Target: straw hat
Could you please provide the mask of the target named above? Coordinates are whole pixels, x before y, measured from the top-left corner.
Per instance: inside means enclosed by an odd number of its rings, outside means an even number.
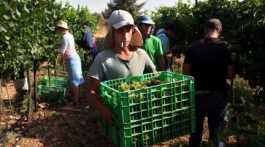
[[[118,29],[127,25],[132,25],[133,27],[133,32],[131,40],[130,45],[134,47],[141,47],[143,43],[142,35],[141,34],[138,28],[135,26],[133,17],[132,16],[129,12],[122,10],[116,10],[112,12],[108,20],[109,28],[108,34],[106,35],[104,43],[106,48],[113,48],[114,41],[113,38],[113,29]]]
[[[67,29],[68,31],[68,28],[69,30],[68,25],[65,21],[61,20],[57,22],[56,27],[59,28]]]

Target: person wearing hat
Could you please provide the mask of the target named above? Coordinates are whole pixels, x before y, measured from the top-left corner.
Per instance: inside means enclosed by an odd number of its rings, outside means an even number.
[[[138,29],[134,24],[134,20],[130,13],[126,11],[122,10],[114,10],[111,14],[108,20],[109,28],[108,34],[105,38],[105,47],[106,49],[97,54],[97,55],[89,70],[86,84],[88,90],[86,96],[88,99],[91,106],[98,110],[104,120],[111,124],[112,120],[112,115],[110,111],[101,103],[100,98],[97,92],[99,91],[99,86],[101,81],[110,80],[124,77],[141,75],[145,71],[152,72],[156,72],[156,68],[147,54],[144,50],[138,47],[141,47],[143,42],[141,34]]]
[[[137,22],[138,27],[142,34],[144,42],[143,47],[153,62],[157,67],[158,70],[165,70],[165,63],[164,52],[162,46],[161,40],[157,37],[152,35],[152,31],[154,27],[155,24],[153,20],[148,16],[143,15],[143,16],[138,17]]]
[[[228,43],[219,39],[220,34],[222,30],[222,25],[219,19],[214,18],[207,21],[204,26],[204,30],[205,34],[203,38],[193,43],[187,52],[185,57],[183,69],[184,74],[192,75],[195,79],[195,85],[196,93],[195,97],[196,131],[191,134],[190,138],[189,147],[198,147],[201,143],[203,127],[204,117],[208,117],[208,125],[209,129],[210,139],[214,144],[214,146],[218,146],[219,140],[218,142],[217,134],[223,120],[223,115],[224,109],[227,103],[227,94],[229,87],[225,80],[228,78],[232,80],[234,76],[232,68],[231,56],[228,47]]]
[[[80,58],[77,52],[75,47],[75,43],[73,35],[69,32],[69,29],[67,23],[64,21],[60,20],[56,25],[56,29],[55,27],[56,32],[62,36],[61,45],[60,43],[59,52],[59,58],[63,59],[64,63],[65,62],[68,75],[70,88],[69,89],[71,93],[71,97],[73,98],[75,104],[76,103],[79,101],[79,87],[84,81],[82,73],[81,62]]]

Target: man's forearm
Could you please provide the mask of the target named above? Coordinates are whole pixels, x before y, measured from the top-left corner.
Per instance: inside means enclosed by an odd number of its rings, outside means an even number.
[[[100,85],[100,82],[96,79],[92,77],[87,77],[85,84],[85,89],[87,90],[86,97],[88,100],[90,106],[96,109],[98,109],[98,107],[102,105],[101,101],[100,100],[100,96],[98,94],[99,89]]]
[[[89,104],[92,108],[96,109],[100,109],[103,105],[100,100],[100,96],[96,93],[93,91],[91,92],[89,92],[87,96]]]
[[[183,67],[183,74],[190,75],[191,75],[191,65],[189,64],[184,64]]]

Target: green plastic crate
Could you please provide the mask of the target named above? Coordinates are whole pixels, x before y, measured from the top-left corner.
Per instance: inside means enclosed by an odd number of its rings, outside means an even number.
[[[67,83],[65,82],[67,82],[65,77],[51,76],[50,75],[50,79],[48,76],[45,76],[41,78],[38,83],[39,85],[43,85],[51,87],[60,86],[66,86]]]
[[[37,93],[39,97],[44,99],[44,101],[51,103],[56,103],[64,100],[65,94],[66,92],[67,82],[66,78],[62,77],[51,76],[50,79],[46,76],[39,80],[37,89]]]
[[[101,86],[100,90],[103,103],[113,111],[114,123],[110,126],[103,123],[104,130],[107,136],[110,136],[114,144],[124,147],[139,146],[154,144],[180,135],[192,133],[195,129],[194,92],[194,82],[192,77],[171,72],[161,72],[154,74],[155,73],[145,74],[141,76],[125,78],[101,82]],[[151,80],[154,79],[158,79],[165,82],[155,85],[139,89],[122,92],[117,89],[123,83],[131,83],[134,81],[140,81]]]

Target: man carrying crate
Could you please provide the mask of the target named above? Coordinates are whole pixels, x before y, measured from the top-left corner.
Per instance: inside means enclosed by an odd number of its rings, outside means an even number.
[[[109,27],[109,31],[105,39],[105,45],[106,49],[98,54],[95,59],[89,70],[89,75],[87,79],[87,88],[88,90],[87,97],[91,106],[98,110],[102,117],[106,122],[111,123],[112,121],[112,114],[102,103],[99,96],[99,90],[100,82],[124,77],[142,75],[144,71],[151,72],[155,72],[156,68],[155,66],[144,50],[139,48],[142,46],[143,40],[141,34],[138,29],[134,24],[134,20],[130,13],[126,11],[122,10],[113,11],[108,20]]]

